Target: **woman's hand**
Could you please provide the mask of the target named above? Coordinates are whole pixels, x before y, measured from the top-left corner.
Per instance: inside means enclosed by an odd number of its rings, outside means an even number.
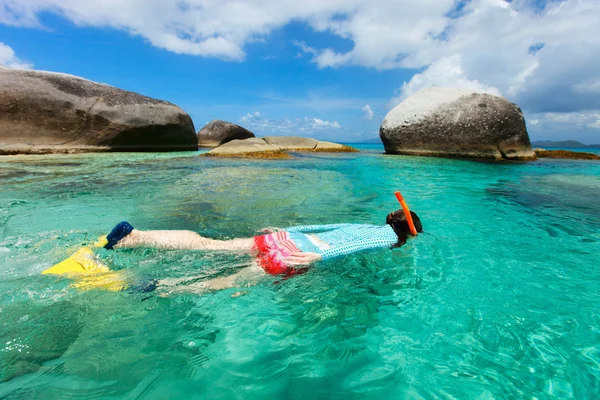
[[[266,234],[275,233],[273,232],[278,232],[280,229],[281,228],[273,227],[268,227],[261,229],[259,232]]]
[[[322,259],[321,255],[317,253],[305,252],[294,252],[289,256],[284,259],[284,264],[289,266],[306,265],[319,261]]]

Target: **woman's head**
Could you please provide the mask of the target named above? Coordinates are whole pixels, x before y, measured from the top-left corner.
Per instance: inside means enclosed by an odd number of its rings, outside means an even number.
[[[405,244],[408,237],[411,233],[409,225],[403,210],[402,209],[391,213],[386,217],[386,224],[390,225],[398,237],[398,242],[392,247],[399,247]],[[415,229],[419,232],[423,232],[422,224],[417,214],[410,210]]]

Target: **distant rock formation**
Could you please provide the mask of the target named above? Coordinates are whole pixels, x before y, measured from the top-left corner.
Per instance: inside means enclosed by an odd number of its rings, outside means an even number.
[[[253,138],[241,140],[233,140],[212,150],[204,155],[209,156],[231,157],[254,158],[273,158],[277,159],[288,158],[294,158],[287,152],[355,152],[359,151],[351,147],[335,143],[319,141],[314,139],[295,137],[271,137],[261,138]]]
[[[359,151],[349,146],[344,145],[336,143],[323,141],[318,141],[317,147],[311,151],[316,152],[328,152],[332,153],[337,152],[359,152]]]
[[[377,137],[378,138],[373,138],[358,142],[360,144],[382,144],[381,138]]]
[[[225,121],[219,120],[213,120],[203,127],[197,134],[199,147],[214,148],[236,139],[241,140],[255,137],[254,133],[251,132],[241,126]]]
[[[278,159],[293,158],[283,150],[276,146],[270,144],[260,138],[248,138],[250,139],[238,140],[232,140],[204,154],[208,156],[234,157],[253,158],[274,158]]]
[[[535,154],[532,149],[522,113],[518,106],[501,97],[478,93],[469,89],[460,89],[433,87],[414,94],[405,100],[387,114],[380,128],[380,136],[387,153],[395,154],[521,160],[535,160]]]
[[[572,140],[560,141],[555,141],[545,140],[543,141],[536,141],[532,142],[532,146],[537,147],[542,147],[565,148],[590,148],[594,149],[596,148],[600,148],[600,144],[586,145],[580,142]]]
[[[582,152],[577,151],[559,150],[548,150],[538,148],[534,149],[534,150],[538,158],[547,158],[568,159],[591,160],[600,160],[600,156],[592,153]]]
[[[269,136],[263,138],[266,142],[270,144],[278,147],[283,150],[294,151],[310,151],[315,149],[320,141],[310,138],[299,137],[293,136]]]
[[[67,74],[38,71],[15,70],[7,68],[0,68],[0,154],[18,154],[65,153],[99,151],[174,151],[197,150],[197,140],[192,120],[187,113],[173,104]]]

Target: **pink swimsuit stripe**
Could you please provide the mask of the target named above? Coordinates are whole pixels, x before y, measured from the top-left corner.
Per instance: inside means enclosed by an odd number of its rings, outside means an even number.
[[[295,252],[299,251],[292,240],[290,238],[289,233],[285,232],[276,232],[266,236],[266,240],[270,247],[272,251],[277,251],[281,252],[282,250],[286,250],[290,252]]]
[[[300,252],[288,232],[283,231],[255,237],[254,240],[258,260],[267,273],[272,274],[285,274],[289,276],[305,272],[305,268],[299,270],[289,267],[284,264],[284,259],[293,253]]]

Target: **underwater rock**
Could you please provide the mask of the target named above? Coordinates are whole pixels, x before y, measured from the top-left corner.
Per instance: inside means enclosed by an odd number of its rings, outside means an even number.
[[[537,157],[542,158],[572,159],[587,160],[600,160],[600,156],[592,153],[571,151],[565,150],[548,150],[537,148],[534,150]]]
[[[477,92],[470,89],[461,89],[433,87],[416,93],[406,99],[387,114],[380,128],[380,136],[385,148],[386,153],[394,154],[519,160],[535,160],[535,154],[532,149],[522,113],[518,106],[501,97]]]
[[[289,158],[293,158],[286,151],[303,152],[357,152],[359,151],[351,147],[335,143],[318,141],[313,139],[296,137],[268,137],[264,138],[253,138],[241,140],[235,140],[218,147],[202,155],[211,156],[236,157],[255,158],[272,158],[276,159]]]
[[[16,377],[37,371],[48,361],[58,358],[64,354],[72,343],[78,338],[83,326],[81,319],[84,312],[79,306],[67,301],[61,301],[47,306],[30,304],[25,308],[21,308],[17,305],[13,304],[2,309],[0,327],[0,340],[4,347],[0,353],[0,382],[5,382]]]
[[[198,140],[198,146],[201,147],[214,148],[234,140],[241,140],[255,137],[254,133],[238,125],[226,121],[218,120],[213,120],[203,127],[197,134]]]
[[[151,98],[71,75],[49,72],[1,68],[0,73],[0,154],[28,154],[109,151],[174,151],[197,150],[197,138],[191,118],[180,108],[168,102]]]

